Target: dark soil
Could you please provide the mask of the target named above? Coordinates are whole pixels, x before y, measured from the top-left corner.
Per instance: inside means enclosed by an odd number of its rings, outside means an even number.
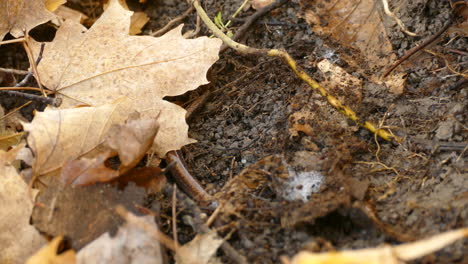
[[[365,83],[362,102],[353,107],[375,124],[385,118],[385,125],[395,127],[395,133],[407,134],[408,138],[401,146],[379,141],[378,146],[370,133],[358,127],[339,114],[295,76],[281,60],[271,58],[242,56],[228,49],[212,69],[211,99],[190,121],[190,135],[199,141],[184,148],[185,158],[192,172],[212,194],[218,192],[231,176],[269,155],[281,155],[288,163],[302,155],[309,156],[319,155],[323,163],[322,170],[327,179],[320,192],[303,205],[285,201],[274,195],[262,194],[270,199],[263,208],[249,208],[243,211],[243,217],[237,217],[230,223],[236,223],[237,230],[229,242],[252,263],[275,263],[281,255],[293,256],[300,249],[329,250],[324,244],[330,243],[334,249],[361,248],[424,238],[444,231],[466,226],[468,218],[466,145],[467,147],[467,84],[458,85],[465,79],[450,72],[442,59],[421,52],[402,67],[409,74],[405,93],[399,96],[393,95],[383,87]],[[301,17],[301,7],[293,1],[260,20],[245,37],[244,44],[261,48],[284,48],[313,76],[320,80],[313,61],[319,61],[328,50],[321,45],[327,42],[313,33]],[[399,57],[422,40],[436,33],[449,20],[450,6],[447,1],[412,1],[401,6],[397,15],[421,37],[414,38],[403,34],[397,26],[388,28],[392,44]],[[453,33],[446,33],[432,47],[446,54],[452,64],[460,64],[459,72],[466,68],[467,56],[450,53],[449,48],[466,51],[467,41]],[[466,263],[467,242],[459,242],[423,259],[435,263]],[[232,14],[243,1],[204,1],[207,12],[212,16],[222,10],[223,15]],[[313,134],[291,134],[290,129],[294,122],[290,117],[298,111],[312,112],[313,116],[302,121],[311,127]],[[362,184],[341,183],[352,191],[363,192],[363,196],[340,197],[340,193],[330,194],[330,186],[339,176]],[[372,204],[381,223],[372,221],[356,201]],[[253,11],[242,12],[240,18],[247,18]],[[233,31],[242,23],[233,23]],[[270,25],[282,21],[280,26]]]
[[[375,139],[373,134],[361,128],[335,110],[320,96],[295,76],[282,60],[266,57],[243,56],[228,48],[212,68],[209,77],[211,83],[177,99],[185,100],[187,105],[202,94],[209,93],[209,99],[189,120],[190,136],[199,142],[184,147],[182,151],[189,169],[211,194],[218,195],[228,181],[253,164],[252,171],[259,166],[268,173],[268,181],[246,195],[251,200],[240,204],[235,214],[221,213],[215,225],[228,227],[220,235],[232,234],[227,241],[251,263],[278,263],[280,256],[293,256],[300,250],[322,251],[376,247],[385,243],[393,244],[420,239],[446,231],[468,226],[468,169],[467,162],[468,122],[467,79],[450,71],[442,58],[421,52],[398,69],[407,73],[408,79],[405,91],[400,95],[391,94],[385,87],[374,84],[363,78],[362,100],[345,99],[359,114],[375,124],[383,121],[395,133],[406,136],[403,143],[395,144]],[[313,33],[303,16],[299,1],[292,1],[259,20],[244,37],[243,43],[258,48],[282,48],[288,51],[310,75],[320,81],[324,78],[317,71],[316,62],[332,53],[338,65],[342,66],[339,50],[329,50],[337,45]],[[448,1],[419,1],[403,1],[396,13],[409,28],[420,35],[416,38],[405,35],[394,25],[387,29],[396,54],[400,57],[422,40],[436,33],[448,20],[451,9]],[[286,201],[281,190],[281,178],[278,168],[295,173],[316,171],[325,177],[318,192],[308,195],[308,201]],[[188,8],[185,1],[163,0],[141,4],[133,3],[133,8],[145,11],[151,18],[143,34],[156,31]],[[449,30],[430,47],[445,55],[448,61],[460,72],[466,71],[468,40]],[[415,263],[467,263],[468,241],[464,240],[443,249]],[[220,11],[225,19],[241,5],[242,0],[219,1],[204,0],[204,8],[212,18]],[[178,235],[181,245],[189,241],[197,234],[183,216],[191,211],[186,208],[178,215]],[[161,209],[162,214],[171,215],[171,202],[147,197],[148,207]],[[234,32],[255,10],[242,11],[230,27]],[[196,17],[194,13],[186,19],[184,30],[195,30]],[[172,224],[163,221],[160,226],[165,233],[172,235]],[[18,68],[17,61],[1,62],[1,67]],[[229,263],[233,260],[220,250],[223,262]],[[200,35],[211,35],[203,25]],[[87,9],[73,2],[75,8]]]

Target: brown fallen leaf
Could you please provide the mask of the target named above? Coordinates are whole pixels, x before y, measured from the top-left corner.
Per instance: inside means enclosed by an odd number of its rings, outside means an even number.
[[[117,0],[111,0],[108,8],[89,30],[74,21],[67,21],[58,29],[54,42],[46,43],[42,60],[38,67],[39,74],[44,85],[58,93],[57,96],[63,99],[62,109],[83,105],[98,106],[111,102],[124,95],[132,100],[132,109],[141,113],[142,118],[153,119],[160,113],[160,130],[155,139],[154,149],[160,157],[164,157],[167,151],[178,149],[195,140],[188,138],[188,126],[185,121],[185,110],[178,106],[162,99],[163,97],[179,95],[207,83],[206,72],[218,58],[218,53],[222,40],[204,37],[193,39],[184,39],[181,34],[182,25],[158,38],[147,36],[130,36],[129,32],[131,12],[122,7]],[[34,43],[34,53],[38,55],[40,43]]]
[[[72,264],[76,263],[76,258],[74,250],[68,250],[60,254],[58,254],[59,247],[61,242],[63,238],[59,236],[53,239],[48,245],[42,248],[27,260],[26,264],[45,264],[43,263],[52,264]]]
[[[301,0],[300,3],[302,7],[306,21],[310,24],[313,31],[322,36],[330,37],[339,43],[342,47],[346,47],[350,50],[349,54],[342,53],[339,55],[351,65],[361,70],[361,73],[372,81],[379,84],[383,83],[388,87],[390,91],[397,94],[402,92],[405,82],[404,75],[396,72],[390,81],[381,80],[380,75],[388,65],[391,65],[396,59],[391,43],[386,32],[385,26],[378,11],[379,5],[373,0],[330,1],[318,4],[313,0]]]
[[[0,39],[1,41],[8,32],[16,38],[23,36],[25,32],[27,32],[38,25],[46,22],[54,18],[54,14],[48,11],[44,0],[0,0]],[[52,9],[61,4],[56,2],[63,2],[65,1],[47,0],[47,5]]]
[[[32,225],[31,226],[29,221],[33,207],[33,202],[31,198],[36,196],[37,190],[29,190],[28,186],[24,181],[15,168],[11,165],[18,153],[25,145],[20,145],[7,152],[0,150],[0,231],[0,263],[22,263],[37,250],[47,242]]]
[[[89,263],[113,263],[117,264],[138,263],[155,263],[153,264],[163,263],[162,259],[161,248],[158,239],[146,231],[140,228],[138,224],[131,222],[126,222],[123,226],[119,228],[117,234],[111,237],[109,233],[105,233],[82,249],[79,252],[77,256],[78,263],[88,264]],[[156,225],[152,216],[142,216],[137,218],[156,228]]]
[[[27,123],[23,124],[25,131],[29,132],[27,140],[30,147],[36,156],[32,167],[34,175],[39,176],[61,168],[66,161],[76,159],[94,149],[105,140],[108,131],[112,125],[122,123],[127,119],[132,112],[129,108],[129,101],[123,98],[112,104],[106,104],[99,107],[85,107],[70,109],[60,109],[46,108],[44,112],[38,112],[31,123]]]
[[[110,181],[132,169],[141,160],[152,145],[158,130],[158,124],[156,120],[145,120],[138,119],[129,121],[123,125],[114,125],[109,129],[107,137],[100,147],[97,155],[92,158],[82,158],[66,162],[61,172],[61,178],[66,183],[71,183],[74,185],[87,185],[99,182],[105,182]],[[121,163],[117,169],[111,169],[105,165],[106,160],[117,155],[118,155]]]

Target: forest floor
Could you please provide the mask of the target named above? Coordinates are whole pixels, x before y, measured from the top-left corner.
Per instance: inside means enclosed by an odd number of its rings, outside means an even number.
[[[359,91],[343,91],[338,97],[367,120],[385,127],[404,138],[403,142],[396,144],[379,139],[341,114],[296,76],[284,62],[277,58],[242,55],[228,48],[208,73],[209,84],[182,96],[168,99],[186,106],[203,94],[209,98],[189,119],[189,136],[198,141],[183,148],[182,152],[188,168],[210,194],[216,195],[230,179],[245,169],[267,171],[269,182],[253,192],[250,200],[237,209],[235,214],[223,213],[218,217],[217,225],[223,227],[219,234],[229,235],[228,242],[251,263],[278,263],[280,255],[291,257],[301,250],[321,251],[375,247],[386,243],[393,244],[419,239],[468,225],[468,144],[468,86],[464,77],[451,71],[447,62],[460,72],[466,71],[467,55],[467,39],[450,29],[427,48],[446,58],[421,51],[397,68],[397,72],[405,72],[406,82],[403,92],[394,93],[382,84],[375,83],[343,58],[351,51],[333,39],[316,33],[305,14],[317,1],[291,1],[264,16],[245,33],[241,42],[253,47],[285,49],[307,73],[320,82],[326,81],[327,75],[317,69],[317,63],[326,58],[363,82]],[[394,23],[385,23],[387,36],[398,59],[423,40],[435,34],[448,22],[451,9],[449,1],[417,1],[401,1],[396,14],[418,37],[405,35]],[[164,0],[133,4],[136,11],[144,11],[151,19],[142,34],[154,32],[189,8],[185,1]],[[278,190],[282,180],[279,169],[295,175],[311,171],[320,175],[317,190],[302,200],[289,201],[282,195],[289,190]],[[420,263],[467,263],[467,241],[460,241],[422,259]],[[225,20],[238,9],[243,0],[223,1],[205,0],[202,4],[211,18],[221,11]],[[157,196],[143,197],[143,205],[166,216],[171,214],[172,203]],[[184,208],[180,208],[177,225],[179,243],[184,244],[197,235],[184,218]],[[242,10],[228,28],[234,32],[255,10]],[[163,217],[159,224],[162,231],[172,237],[171,217]],[[184,22],[184,31],[195,29],[196,13],[191,13]],[[5,108],[11,109],[21,102],[4,101]],[[89,9],[69,1],[74,8],[86,13]],[[210,35],[208,29],[202,25],[200,35]],[[221,255],[225,263],[231,262],[229,256]],[[200,207],[209,216],[213,211]],[[2,64],[16,64],[11,61]]]

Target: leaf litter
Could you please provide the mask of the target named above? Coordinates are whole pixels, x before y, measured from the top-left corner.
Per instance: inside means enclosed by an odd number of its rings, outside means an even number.
[[[327,180],[326,181],[326,187],[329,191],[321,190],[320,195],[312,197],[312,200],[317,201],[326,201],[325,196],[329,195],[329,204],[324,204],[314,205],[314,202],[309,203],[305,206],[298,203],[295,207],[288,208],[291,209],[282,216],[276,215],[272,218],[276,219],[281,216],[282,225],[289,227],[297,226],[298,223],[312,223],[320,217],[322,217],[341,209],[348,207],[350,202],[349,197],[352,197],[359,200],[363,199],[365,194],[368,187],[365,183],[364,185],[361,184],[360,190],[351,190],[354,188],[348,189],[353,185],[345,180],[337,184],[332,182],[337,180],[340,181],[340,177],[333,176],[344,172],[340,166],[338,166],[336,171],[326,173]],[[309,121],[317,121],[320,115],[316,113],[309,112],[311,109],[301,109],[302,113],[307,113],[303,116],[309,119],[304,119],[301,115],[296,119],[291,119],[293,125],[296,129],[291,130],[295,133],[294,137],[303,137],[302,133],[305,131],[307,136],[317,139],[317,132],[321,131],[313,124]],[[325,141],[315,141],[309,142],[303,141],[304,145],[312,151],[303,157],[313,156],[317,156],[317,150],[323,146],[323,145],[327,146],[333,150],[336,146],[332,146],[337,143],[335,143],[328,141],[331,139],[324,135]],[[76,101],[68,107],[81,106],[87,106],[82,108],[95,108],[100,106],[99,103],[94,103],[98,105],[95,105],[87,102],[83,99],[78,98],[78,100],[75,98],[67,98]],[[346,76],[345,83],[354,77],[348,75],[347,77],[345,73],[338,68],[336,68],[332,71],[341,73],[329,79],[333,81],[344,82],[342,77],[340,81],[340,75]],[[332,160],[337,157],[332,156],[325,158],[325,163],[336,164],[331,167],[327,169],[329,169],[336,165],[344,160],[351,160],[351,159],[339,157],[335,160]],[[107,150],[100,153],[101,155],[101,161],[102,161],[116,153],[115,148],[112,150],[108,146]],[[101,143],[90,148],[97,151],[102,151],[99,147],[107,144],[101,144],[106,141],[103,141],[101,137]],[[273,181],[280,181],[281,177],[275,180],[275,174],[276,173],[271,174],[267,173],[266,175],[269,180],[273,179]],[[77,157],[80,157],[80,160],[75,161],[82,161],[88,158],[85,154],[77,154]],[[103,162],[95,162],[96,168],[103,168]],[[258,185],[254,181],[254,187],[264,186],[265,179],[261,179],[262,184]],[[392,90],[392,92],[396,94],[400,94],[405,91],[401,89],[399,90]],[[98,183],[96,190],[102,192],[104,185],[99,185]],[[51,207],[47,209],[63,208],[61,206],[55,207],[55,204],[49,204]],[[70,87],[74,86],[73,83],[68,86],[64,86],[62,90],[66,90]],[[117,101],[121,98],[111,98],[115,100],[111,102],[106,102],[106,104],[111,104],[117,100]],[[318,156],[331,154],[325,151]],[[304,168],[300,166],[297,168],[295,166],[295,170],[298,169],[300,171],[304,169]],[[326,71],[322,71],[322,74],[326,75],[331,73]],[[346,128],[347,132],[351,131],[355,128]],[[57,180],[57,173],[51,178]],[[276,192],[280,193],[283,191],[280,189],[276,189]],[[53,216],[54,213],[49,212],[48,217]],[[126,118],[125,117],[124,121],[130,122],[130,119]],[[134,162],[141,158],[136,158],[131,160]],[[310,212],[316,212],[316,215],[310,215]],[[62,94],[62,99],[67,99],[65,95]],[[256,179],[255,177],[251,179],[246,178],[247,181]],[[251,204],[242,205],[248,208]],[[85,77],[82,82],[86,82],[88,81]],[[349,143],[348,147],[353,146],[353,143]],[[354,191],[358,191],[359,194],[353,194]],[[342,191],[345,190],[345,193],[339,193],[339,191]],[[265,203],[263,204],[267,206],[272,204]],[[55,91],[60,94],[60,89]],[[36,150],[36,155],[41,152]],[[340,202],[340,198],[343,198],[344,200]],[[235,208],[234,212],[239,209],[240,208]],[[64,186],[61,186],[62,189],[58,188],[62,191]],[[360,101],[360,96],[358,96],[358,101]],[[263,195],[262,193],[258,193],[258,195]],[[318,197],[323,194],[322,198]],[[329,164],[324,167],[331,166]],[[86,203],[90,204],[90,200]],[[123,98],[124,101],[128,99]],[[54,149],[53,151],[49,153],[54,153]],[[84,153],[90,153],[85,151],[84,151]],[[336,187],[335,191],[332,189]],[[347,61],[350,62],[352,65],[352,61]],[[355,80],[351,81],[355,83]],[[321,107],[325,107],[322,104]],[[75,108],[69,108],[74,110]],[[31,131],[35,131],[32,128]],[[331,131],[335,129],[329,129]],[[350,154],[354,156],[356,154]],[[333,186],[334,183],[337,186]],[[245,193],[239,195],[245,195]],[[294,213],[289,215],[288,213]],[[335,65],[331,67],[336,67]],[[355,90],[351,92],[356,92]],[[118,72],[120,69],[117,69]],[[347,135],[348,138],[350,135]],[[34,140],[31,140],[32,143]],[[373,78],[371,75],[371,79]],[[91,79],[94,77],[90,77]],[[346,100],[347,98],[343,98]],[[338,151],[335,153],[339,153]],[[42,164],[46,164],[46,162]],[[90,83],[94,84],[93,82]],[[270,177],[274,176],[273,178]],[[321,212],[319,211],[324,210]],[[306,122],[303,121],[306,120]],[[346,176],[349,177],[349,175]],[[343,178],[346,179],[346,177]],[[296,187],[299,188],[299,186]],[[364,191],[361,190],[364,189]],[[81,108],[76,108],[77,109]]]

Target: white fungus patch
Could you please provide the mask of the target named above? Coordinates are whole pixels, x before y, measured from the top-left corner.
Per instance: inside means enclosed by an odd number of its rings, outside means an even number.
[[[280,186],[281,190],[280,191],[281,196],[286,200],[290,201],[301,200],[306,203],[309,199],[311,194],[319,191],[322,184],[324,180],[324,176],[318,171],[296,172],[293,168],[288,168],[289,176],[287,180],[283,182],[283,186]]]

